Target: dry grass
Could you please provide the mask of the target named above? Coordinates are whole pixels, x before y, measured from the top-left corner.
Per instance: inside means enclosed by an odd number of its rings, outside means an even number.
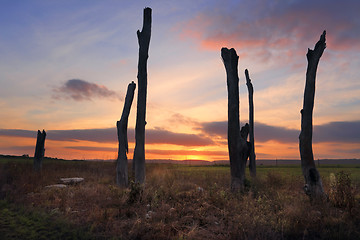
[[[211,167],[193,168],[173,165],[157,164],[147,164],[147,181],[145,189],[135,184],[131,185],[130,189],[120,189],[115,184],[115,164],[106,162],[72,162],[52,161],[44,164],[42,174],[33,173],[31,164],[19,163],[9,163],[2,166],[0,186],[7,191],[2,195],[10,202],[24,205],[28,208],[39,207],[52,214],[59,214],[78,226],[87,226],[92,235],[100,239],[118,238],[123,239],[324,239],[360,239],[359,199],[355,197],[360,186],[352,184],[350,193],[353,197],[350,205],[345,203],[339,204],[331,200],[335,195],[329,201],[319,205],[313,205],[302,191],[303,181],[302,176],[280,174],[274,169],[266,171],[257,180],[249,181],[246,193],[231,194],[229,190],[229,170],[226,166],[221,168]],[[85,182],[63,189],[46,189],[46,185],[58,183],[59,177],[85,177]],[[324,180],[325,189],[330,190],[329,181]],[[333,190],[332,194],[337,194],[337,189]]]

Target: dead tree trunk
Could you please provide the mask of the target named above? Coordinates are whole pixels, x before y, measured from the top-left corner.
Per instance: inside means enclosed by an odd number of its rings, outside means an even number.
[[[127,157],[128,149],[128,140],[127,135],[128,119],[131,107],[133,101],[134,93],[136,86],[137,85],[133,82],[128,85],[127,92],[125,99],[124,107],[120,121],[117,121],[117,130],[119,146],[118,149],[118,154],[116,170],[116,182],[119,186],[124,187],[128,187],[128,161]]]
[[[38,129],[37,136],[37,140],[35,150],[34,158],[33,167],[35,171],[40,171],[42,168],[42,162],[44,157],[45,149],[44,147],[45,143],[46,133],[44,129],[42,132],[39,130]]]
[[[147,84],[147,63],[149,46],[151,34],[152,8],[145,8],[143,15],[143,27],[141,33],[138,29],[137,33],[139,48],[138,75],[138,87],[137,110],[137,115],[135,133],[136,143],[134,153],[133,161],[135,173],[135,182],[143,184],[145,180],[145,136],[146,114],[146,106]]]
[[[303,108],[301,111],[301,132],[299,136],[299,148],[300,152],[301,160],[302,171],[305,179],[305,184],[304,191],[309,195],[311,199],[322,199],[325,195],[323,190],[322,183],[319,173],[316,168],[315,165],[312,147],[313,109],[314,105],[315,89],[315,82],[317,69],[319,61],[326,47],[325,39],[326,31],[324,31],[319,40],[316,44],[314,50],[308,49],[307,55],[307,59],[308,63],[306,75],[306,80],[303,103]]]
[[[256,177],[256,159],[254,141],[254,113],[253,94],[253,86],[251,82],[247,68],[245,71],[246,80],[246,84],[248,89],[249,96],[248,94],[249,100],[249,140],[250,144],[249,167],[251,177]]]
[[[246,139],[242,138],[240,132],[239,104],[239,88],[238,65],[238,57],[236,53],[235,49],[221,48],[221,54],[226,71],[227,77],[228,101],[228,147],[230,163],[231,175],[231,191],[237,191],[242,190],[244,186],[245,174],[246,161],[245,154],[244,150],[247,149]]]

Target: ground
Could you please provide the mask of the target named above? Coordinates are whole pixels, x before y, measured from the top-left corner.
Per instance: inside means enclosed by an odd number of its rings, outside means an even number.
[[[230,178],[230,166],[193,166],[170,164],[147,164],[146,169],[146,184],[144,188],[132,183],[129,189],[119,188],[115,183],[115,162],[100,162],[45,160],[41,173],[32,172],[32,158],[4,158],[0,158],[0,185],[1,189],[0,214],[0,235],[8,239],[113,239],[360,239],[360,166],[352,165],[322,165],[319,169],[325,189],[330,199],[321,203],[312,203],[303,191],[304,182],[299,165],[268,166],[258,166],[257,171],[258,179],[252,179],[247,175],[246,190],[241,193],[231,193],[229,188]],[[47,185],[59,183],[60,177],[84,177],[85,181],[76,185],[71,185],[66,188],[46,188]]]

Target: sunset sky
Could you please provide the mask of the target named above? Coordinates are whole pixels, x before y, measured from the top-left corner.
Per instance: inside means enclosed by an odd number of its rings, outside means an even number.
[[[248,98],[244,70],[248,68],[254,87],[255,121],[255,146],[257,159],[299,159],[298,137],[307,63],[306,56],[308,47],[313,49],[323,30],[327,31],[327,46],[318,66],[315,101],[313,145],[315,158],[360,158],[360,0],[290,0],[286,1],[258,0],[217,1],[213,0],[190,1],[159,0],[155,1],[85,0],[62,1],[58,0],[40,0],[24,1],[0,0],[0,154],[34,155],[37,130],[45,129],[47,136],[45,144],[46,156],[70,159],[116,159],[117,153],[116,121],[121,117],[127,85],[132,81],[137,82],[138,45],[136,31],[142,28],[143,7],[152,7],[152,33],[149,53],[146,140],[146,159],[182,159],[227,160],[227,94],[225,69],[220,54],[221,47],[235,48],[239,56],[240,98],[240,118],[242,124],[248,121]],[[133,156],[137,93],[135,96],[129,120],[129,159]]]

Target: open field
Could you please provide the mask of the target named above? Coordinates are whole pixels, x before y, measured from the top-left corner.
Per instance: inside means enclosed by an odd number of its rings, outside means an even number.
[[[322,177],[325,190],[329,195],[329,200],[319,205],[312,204],[302,190],[303,182],[300,166],[295,165],[261,166],[257,167],[258,179],[253,181],[249,176],[245,193],[232,194],[229,189],[230,175],[229,166],[194,166],[167,164],[147,164],[146,186],[144,190],[134,184],[128,189],[118,188],[115,183],[115,162],[100,162],[45,160],[41,174],[37,174],[32,171],[32,158],[0,158],[0,185],[1,189],[0,216],[0,235],[6,238],[42,239],[132,239],[360,239],[360,165],[321,165],[319,170]],[[84,177],[85,181],[77,185],[71,185],[63,189],[45,188],[45,186],[58,183],[60,177]],[[330,173],[341,177],[342,181],[338,181],[336,185],[330,183]]]

